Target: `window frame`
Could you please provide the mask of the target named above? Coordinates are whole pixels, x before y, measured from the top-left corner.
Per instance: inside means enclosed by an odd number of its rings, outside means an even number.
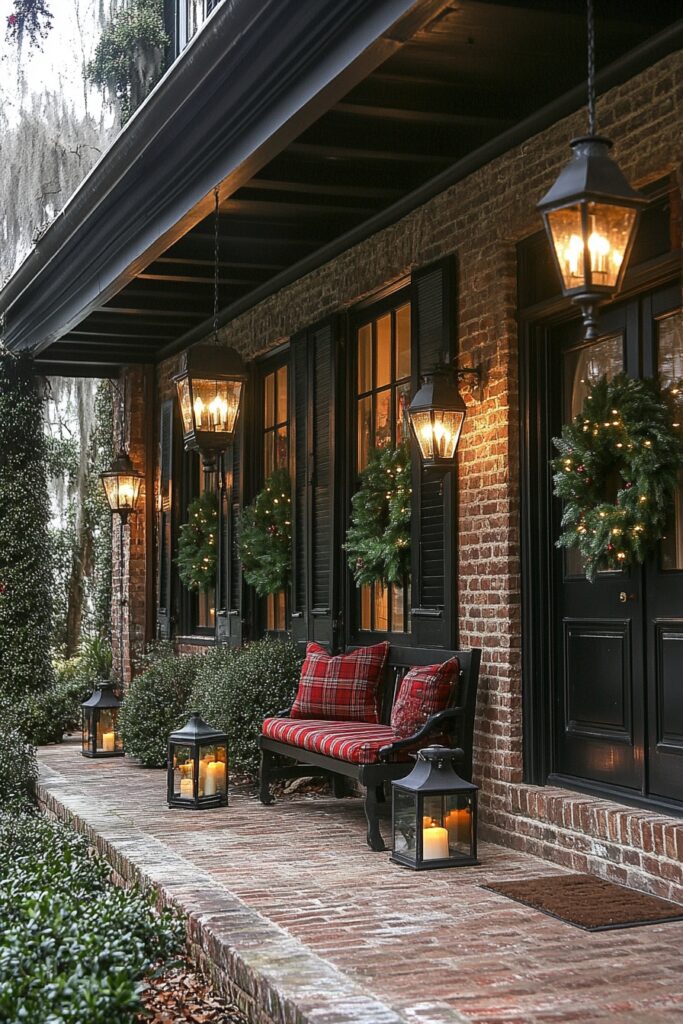
[[[348,441],[345,454],[345,475],[348,500],[345,504],[344,535],[350,526],[352,496],[358,491],[359,478],[358,465],[358,412],[360,395],[372,394],[372,417],[375,424],[376,406],[374,397],[378,392],[391,389],[392,394],[392,430],[394,444],[396,433],[396,393],[399,385],[395,377],[395,312],[406,304],[410,310],[410,375],[399,380],[409,383],[411,399],[416,392],[418,381],[417,375],[418,357],[416,332],[413,328],[414,320],[411,283],[409,278],[359,304],[348,315],[348,332],[346,406],[348,413]],[[389,312],[392,316],[391,368],[389,384],[363,393],[358,391],[358,334],[362,327],[378,320]],[[408,629],[402,632],[378,630],[374,625],[372,629],[361,629],[361,589],[357,587],[347,563],[346,568],[346,600],[347,642],[367,644],[386,640],[404,646],[410,646],[413,641],[413,623],[411,613],[411,586],[404,587],[403,613]],[[373,361],[374,365],[375,331],[373,327]],[[391,590],[386,600],[391,607]],[[375,384],[375,368],[373,364],[372,375]],[[410,428],[408,424],[408,441]]]
[[[180,636],[202,638],[203,641],[215,640],[216,632],[217,606],[214,613],[214,625],[201,627],[198,623],[199,613],[199,594],[191,591],[180,580],[176,567],[176,576],[178,581],[180,594],[180,620],[181,628],[178,632]],[[181,513],[179,517],[179,527],[187,522],[187,510],[191,502],[200,495],[199,478],[202,471],[200,452],[183,450],[181,465]],[[218,576],[221,567],[217,561],[217,575],[214,602],[217,598]]]

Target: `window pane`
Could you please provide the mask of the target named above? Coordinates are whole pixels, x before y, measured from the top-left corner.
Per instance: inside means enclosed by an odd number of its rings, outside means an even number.
[[[376,399],[375,428],[375,446],[379,448],[390,446],[392,442],[391,392],[391,388],[377,394]]]
[[[387,314],[376,321],[377,369],[375,385],[377,387],[385,386],[391,382],[391,315]]]
[[[379,583],[373,584],[374,596],[374,626],[375,630],[384,632],[388,631],[389,626],[388,617],[388,598],[387,589]]]
[[[273,431],[269,431],[264,436],[264,478],[270,476],[275,467],[275,458],[274,447],[275,435]]]
[[[367,466],[369,451],[372,441],[372,401],[370,397],[366,397],[358,402],[358,424],[357,428],[358,432],[357,445],[357,469],[359,473]]]
[[[391,606],[392,632],[405,632],[404,613],[404,588],[396,586],[391,586]]]
[[[658,370],[660,385],[673,413],[674,425],[683,439],[683,313],[679,311],[658,321],[657,332]],[[673,519],[661,544],[661,567],[666,570],[683,570],[683,473],[679,473],[679,480],[674,497]]]
[[[207,591],[200,591],[198,594],[198,608],[197,625],[201,628],[209,628],[215,626],[215,589],[211,588]]]
[[[408,409],[410,401],[411,384],[407,382],[396,387],[396,441],[397,445],[410,436],[408,416]]]
[[[264,380],[264,426],[267,428],[274,426],[275,398],[275,374],[271,373],[266,376]]]
[[[275,464],[276,468],[287,468],[288,460],[288,428],[284,426],[277,429],[275,455]]]
[[[410,320],[410,305],[406,305],[399,308],[396,312],[396,380],[411,376],[411,343]]]
[[[372,324],[368,324],[359,329],[358,334],[358,393],[361,394],[370,391],[372,387]]]
[[[277,372],[277,418],[276,423],[281,424],[286,423],[288,419],[287,382],[287,367],[283,366]]]

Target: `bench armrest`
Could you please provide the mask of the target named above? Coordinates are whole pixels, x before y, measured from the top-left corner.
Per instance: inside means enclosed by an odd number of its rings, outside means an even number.
[[[390,756],[396,752],[413,746],[420,741],[436,731],[445,724],[455,721],[463,716],[465,712],[464,706],[445,709],[429,717],[422,727],[414,735],[396,741],[380,748],[379,753],[379,761],[387,761]]]
[[[293,705],[289,707],[277,712],[277,713],[271,717],[281,718],[290,718],[291,712]]]

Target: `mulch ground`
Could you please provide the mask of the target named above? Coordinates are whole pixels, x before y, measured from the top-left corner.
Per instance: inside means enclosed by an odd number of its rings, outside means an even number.
[[[150,978],[142,997],[145,1011],[136,1017],[136,1021],[146,1024],[249,1024],[248,1020],[237,1007],[216,995],[208,982],[197,973],[190,961],[186,961],[156,978]]]

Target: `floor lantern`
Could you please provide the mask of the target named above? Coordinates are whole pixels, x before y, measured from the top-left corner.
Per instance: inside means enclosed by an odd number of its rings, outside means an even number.
[[[168,750],[167,791],[168,806],[195,809],[207,809],[228,805],[228,787],[227,735],[204,722],[198,713],[194,712],[185,726],[170,735]]]
[[[433,745],[417,752],[415,767],[407,777],[392,782],[392,820],[393,836],[391,861],[416,870],[464,866],[477,863],[477,799],[478,787],[458,776],[452,762],[462,756],[462,750]]]
[[[118,718],[121,702],[115,692],[113,681],[101,681],[97,685],[91,697],[82,704],[83,719],[82,730],[82,755],[88,757],[97,758],[123,756],[124,750],[118,726]]]

